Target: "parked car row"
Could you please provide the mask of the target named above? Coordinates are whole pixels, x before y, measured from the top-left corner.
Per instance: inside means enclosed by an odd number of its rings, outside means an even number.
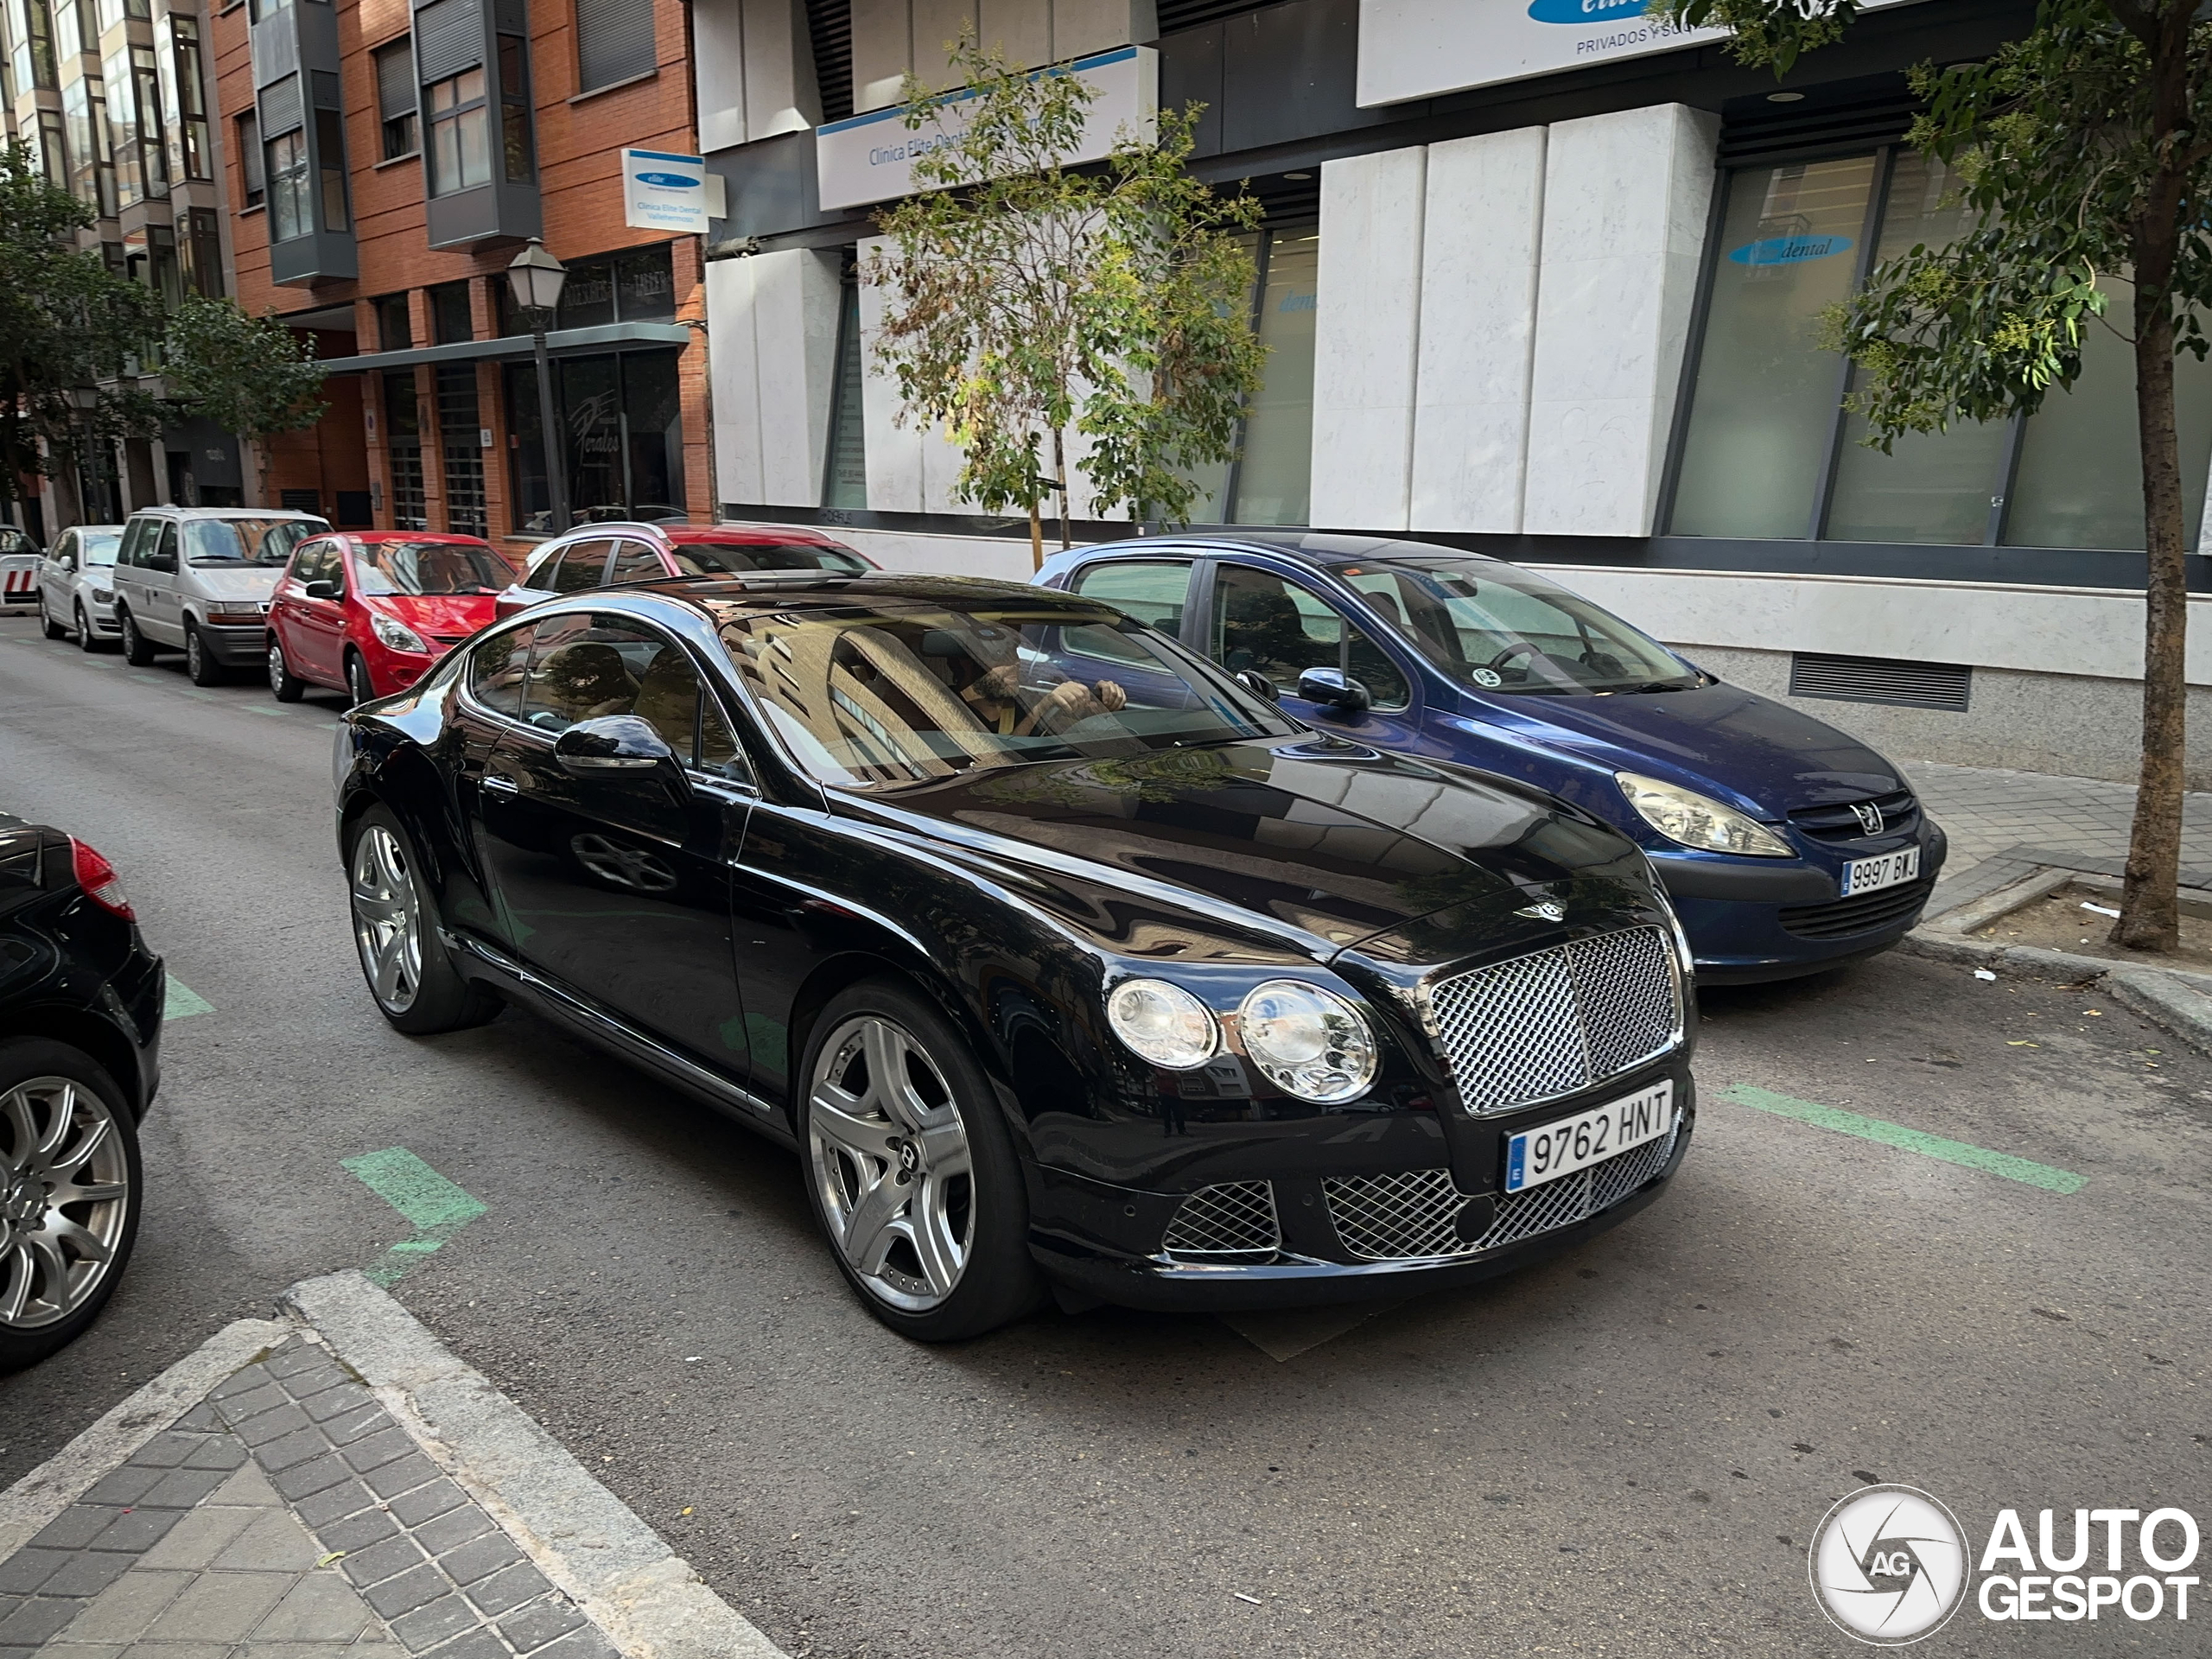
[[[337,752],[337,823],[359,961],[375,1006],[397,1030],[427,1036],[526,1005],[798,1152],[816,1217],[861,1301],[892,1328],[932,1341],[981,1333],[1040,1301],[1219,1308],[1296,1305],[1472,1281],[1571,1246],[1657,1198],[1692,1138],[1695,985],[1808,973],[1885,949],[1916,921],[1946,852],[1900,772],[1847,734],[1718,677],[1554,582],[1498,561],[1412,542],[1287,532],[1148,537],[1062,553],[1028,585],[885,574],[817,532],[786,526],[589,524],[543,545],[519,577],[476,538],[308,526],[270,568],[264,661],[279,698],[334,685],[353,698]],[[137,590],[118,581],[118,631],[131,639]],[[167,545],[131,524],[119,558]],[[193,632],[226,626],[179,596]]]

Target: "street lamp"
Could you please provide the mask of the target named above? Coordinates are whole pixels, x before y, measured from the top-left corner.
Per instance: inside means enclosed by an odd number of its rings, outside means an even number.
[[[565,438],[556,432],[561,424],[554,405],[545,327],[555,313],[568,275],[565,267],[545,249],[540,238],[533,237],[507,268],[514,302],[531,316],[540,409],[542,441],[546,460],[550,497],[550,530],[556,536],[570,529],[570,514],[565,469]]]

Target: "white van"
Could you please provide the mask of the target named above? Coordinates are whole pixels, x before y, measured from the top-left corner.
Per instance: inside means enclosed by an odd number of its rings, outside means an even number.
[[[116,566],[115,607],[126,661],[146,666],[163,647],[183,650],[188,676],[196,685],[218,683],[235,668],[259,671],[265,661],[268,603],[296,543],[331,528],[322,518],[307,513],[251,508],[200,509],[161,506],[134,512],[125,529]]]

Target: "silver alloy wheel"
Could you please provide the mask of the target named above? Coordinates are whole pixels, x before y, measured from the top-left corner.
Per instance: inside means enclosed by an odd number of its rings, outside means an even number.
[[[81,649],[88,652],[93,649],[95,639],[90,622],[82,605],[80,601],[73,607],[74,627]]]
[[[861,1014],[844,1022],[823,1046],[810,1086],[809,1147],[811,1173],[836,1248],[872,1294],[893,1307],[918,1313],[939,1306],[955,1291],[973,1250],[975,1218],[973,1160],[959,1109],[941,1070],[913,1035],[881,1015]]]
[[[346,675],[349,696],[352,703],[356,706],[373,699],[375,694],[364,659],[356,652],[347,657],[346,669]]]
[[[351,891],[355,936],[365,976],[378,1003],[391,1014],[404,1014],[412,1007],[421,988],[423,949],[420,901],[404,849],[391,831],[381,823],[370,823],[356,842],[352,862]]]
[[[128,1215],[129,1165],[110,1107],[93,1090],[67,1077],[33,1077],[0,1095],[0,1330],[36,1330],[65,1319],[95,1294],[111,1269]]]
[[[285,676],[285,662],[281,647],[272,635],[269,642],[266,658],[267,676],[271,690],[281,696],[284,686]]]

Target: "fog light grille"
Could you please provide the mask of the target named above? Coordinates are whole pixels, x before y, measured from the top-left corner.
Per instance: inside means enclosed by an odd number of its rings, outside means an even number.
[[[1162,1252],[1175,1258],[1205,1260],[1274,1255],[1281,1248],[1281,1233],[1271,1181],[1215,1184],[1192,1193],[1175,1211],[1162,1241]]]

